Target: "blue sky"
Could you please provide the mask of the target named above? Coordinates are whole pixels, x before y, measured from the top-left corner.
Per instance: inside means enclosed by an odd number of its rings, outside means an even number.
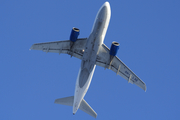
[[[70,58],[70,56],[65,54],[45,53],[41,51],[28,51],[32,44],[42,42],[46,42],[60,40],[68,40],[72,27],[76,27],[80,29],[80,38],[88,37],[91,31],[92,26],[97,12],[101,6],[106,1],[100,0],[89,0],[85,1],[81,0],[48,0],[31,0],[27,1],[21,0],[13,1],[0,0],[0,38],[1,42],[0,63],[0,120],[59,120],[63,119],[70,120],[92,120],[94,118],[79,110],[75,116],[72,115],[72,107],[54,104],[55,99],[74,95],[75,84],[81,61],[76,58]],[[125,80],[110,70],[105,70],[97,65],[89,90],[84,98],[98,114],[97,120],[129,120],[133,119],[142,120],[149,120],[156,119],[171,120],[169,119],[179,120],[180,96],[179,97],[180,71],[180,16],[180,0],[110,0],[111,12],[111,18],[108,30],[104,42],[109,48],[113,40],[120,43],[120,47],[117,56],[142,79],[147,84],[147,93],[135,85],[130,84]]]

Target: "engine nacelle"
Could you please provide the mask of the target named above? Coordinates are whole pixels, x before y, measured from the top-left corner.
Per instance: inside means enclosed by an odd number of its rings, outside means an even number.
[[[77,39],[79,35],[80,30],[77,28],[73,27],[72,32],[71,30],[70,40],[73,42],[75,42]]]
[[[120,44],[116,42],[112,42],[110,50],[110,53],[108,53],[112,56],[116,56],[117,52],[119,48],[119,46]]]

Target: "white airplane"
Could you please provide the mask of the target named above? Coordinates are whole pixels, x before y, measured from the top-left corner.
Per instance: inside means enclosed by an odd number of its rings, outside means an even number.
[[[67,97],[65,98],[56,99],[54,103],[61,104],[71,106],[73,106],[73,114],[75,114],[79,108],[83,111],[96,118],[97,114],[84,99],[84,97],[88,89],[91,82],[92,78],[96,65],[109,69],[110,69],[116,73],[116,74],[121,76],[129,82],[133,84],[135,84],[141,88],[146,91],[146,87],[145,83],[128,68],[116,55],[119,48],[119,43],[113,41],[110,49],[103,43],[109,23],[111,14],[111,11],[109,2],[105,2],[99,10],[95,19],[95,21],[91,32],[89,37],[88,38],[84,38],[78,39],[78,37],[80,30],[77,28],[73,28],[71,32],[70,39],[71,40],[60,41],[41,43],[33,44],[31,48],[29,49],[36,50],[41,50],[45,52],[62,53],[68,54],[75,57],[80,59],[81,61],[81,67],[80,67],[75,87],[75,91],[74,96]]]

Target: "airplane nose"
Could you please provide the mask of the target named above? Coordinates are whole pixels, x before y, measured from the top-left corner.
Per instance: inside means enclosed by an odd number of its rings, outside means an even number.
[[[106,1],[104,4],[104,6],[109,7],[110,6],[109,2]]]
[[[111,10],[109,2],[105,2],[103,5],[102,9],[105,8],[106,9],[108,14],[109,14],[110,17],[111,13]]]

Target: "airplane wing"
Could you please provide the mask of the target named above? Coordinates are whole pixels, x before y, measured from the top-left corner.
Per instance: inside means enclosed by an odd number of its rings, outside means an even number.
[[[101,44],[103,45],[101,46],[96,60],[96,65],[103,67],[106,69],[107,68],[112,70],[113,71],[118,75],[119,75],[128,81],[128,83],[131,82],[129,83],[135,84],[141,88],[145,91],[146,91],[146,86],[144,82],[135,74],[116,56],[113,59],[110,65],[110,56],[109,52],[110,50],[105,44]]]
[[[77,39],[77,40],[72,46],[72,42],[70,40],[60,41],[49,42],[41,43],[33,44],[30,49],[31,51],[31,49],[34,50],[41,50],[47,53],[47,52],[60,53],[58,54],[63,53],[68,54],[77,58],[82,59],[82,58],[84,51],[85,46],[87,41],[87,38],[80,38],[82,39]]]

